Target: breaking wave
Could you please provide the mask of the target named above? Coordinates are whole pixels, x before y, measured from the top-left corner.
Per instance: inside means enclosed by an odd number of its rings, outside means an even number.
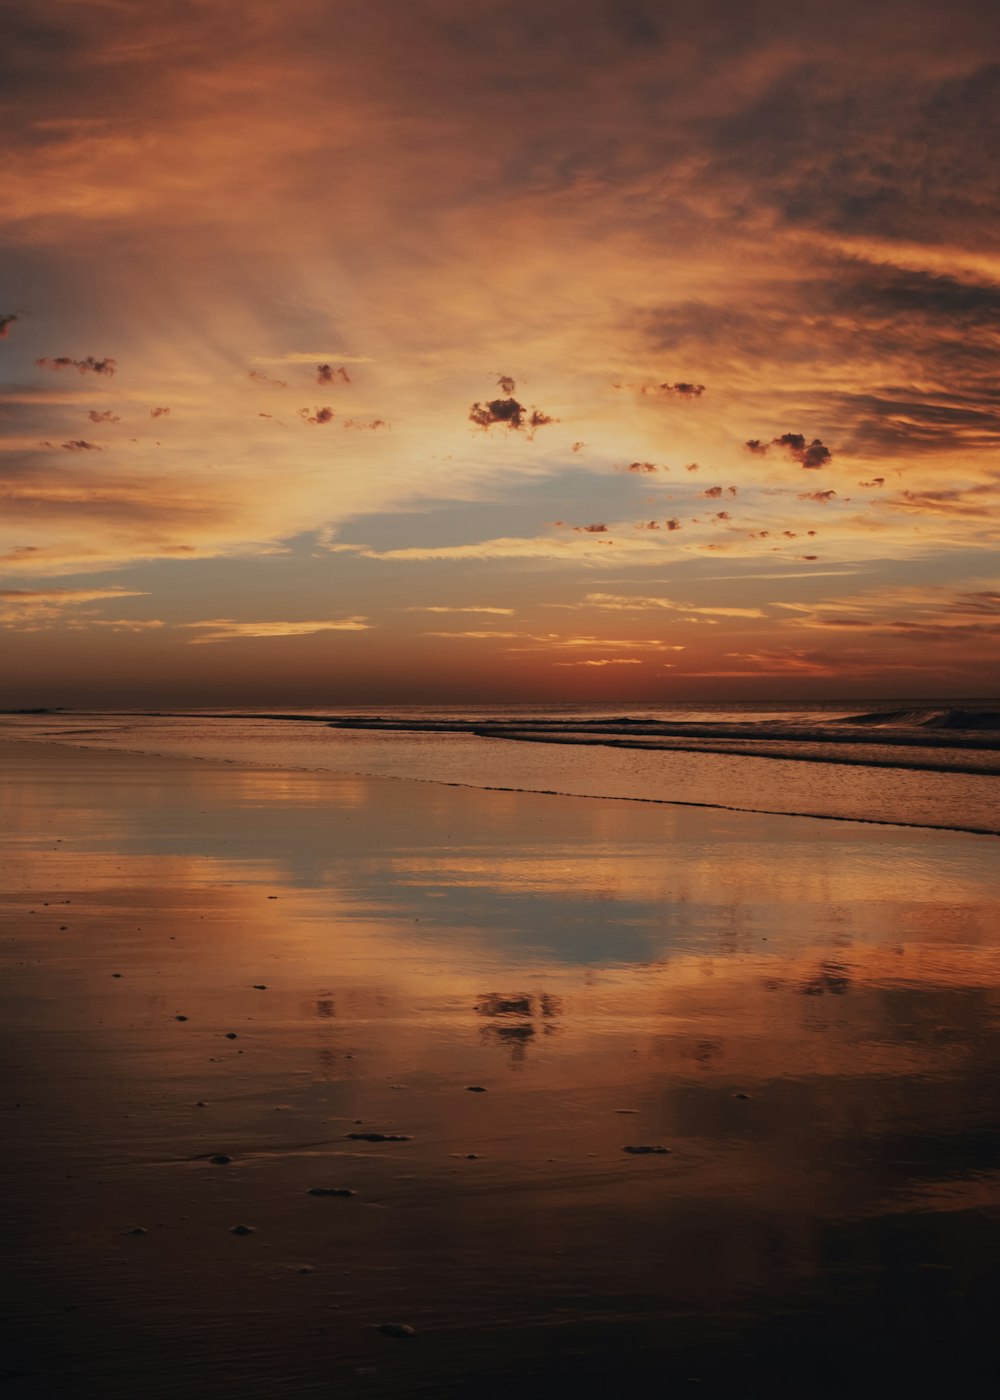
[[[1000,712],[992,710],[948,709],[906,710],[872,712],[846,717],[839,723],[870,727],[913,727],[971,732],[1000,732]]]

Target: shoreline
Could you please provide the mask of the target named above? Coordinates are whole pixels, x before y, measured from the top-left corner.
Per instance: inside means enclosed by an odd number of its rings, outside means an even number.
[[[0,733],[0,745],[28,744],[53,748],[112,754],[128,754],[141,757],[246,767],[249,771],[276,772],[282,771],[400,783],[424,784],[476,792],[496,792],[584,801],[633,803],[658,807],[725,812],[750,816],[784,818],[933,832],[945,832],[957,835],[1000,838],[1000,828],[896,820],[836,814],[785,811],[689,800],[645,797],[623,794],[574,793],[551,789],[502,786],[412,775],[380,773],[350,769],[337,769],[318,766],[278,764],[273,765],[255,764],[240,758],[220,758],[209,755],[164,753],[145,749],[131,749],[93,744],[66,743],[54,738],[16,738]],[[626,747],[594,740],[582,742],[581,747]],[[757,758],[765,755],[739,753],[731,756]],[[987,777],[993,775],[972,769],[972,776]],[[524,741],[524,735],[508,736],[513,742]],[[690,750],[694,752],[715,752],[725,755],[725,750]],[[957,770],[917,769],[937,773]],[[651,746],[653,752],[670,752]],[[845,766],[882,766],[878,765],[849,764]],[[558,744],[560,740],[539,740]]]

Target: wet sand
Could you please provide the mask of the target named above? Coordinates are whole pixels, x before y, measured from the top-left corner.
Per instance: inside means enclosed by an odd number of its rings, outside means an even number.
[[[1000,978],[996,839],[959,833],[514,793],[15,743],[0,745],[4,847],[0,997],[5,1267],[0,1396],[69,1397],[539,1396],[575,1392],[831,1395],[933,1383],[971,1394],[978,1365],[990,1364],[1000,1280]]]

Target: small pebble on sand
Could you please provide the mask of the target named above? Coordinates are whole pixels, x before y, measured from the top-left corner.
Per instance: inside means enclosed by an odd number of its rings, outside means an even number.
[[[230,1228],[230,1233],[239,1236],[245,1236],[254,1233],[255,1227],[244,1224],[238,1224]]]
[[[660,1145],[628,1145],[622,1148],[624,1152],[634,1155],[666,1155],[670,1153],[670,1149]]]
[[[414,1328],[407,1324],[392,1322],[388,1322],[376,1325],[377,1331],[386,1336],[402,1339],[412,1337],[416,1335]]]

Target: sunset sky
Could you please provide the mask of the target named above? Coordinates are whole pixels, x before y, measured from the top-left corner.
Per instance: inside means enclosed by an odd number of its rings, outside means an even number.
[[[1000,7],[988,0],[690,0],[162,0],[9,0],[0,50],[3,174],[0,207],[0,705],[288,705],[476,700],[657,701],[990,695],[1000,689],[1000,529]]]

